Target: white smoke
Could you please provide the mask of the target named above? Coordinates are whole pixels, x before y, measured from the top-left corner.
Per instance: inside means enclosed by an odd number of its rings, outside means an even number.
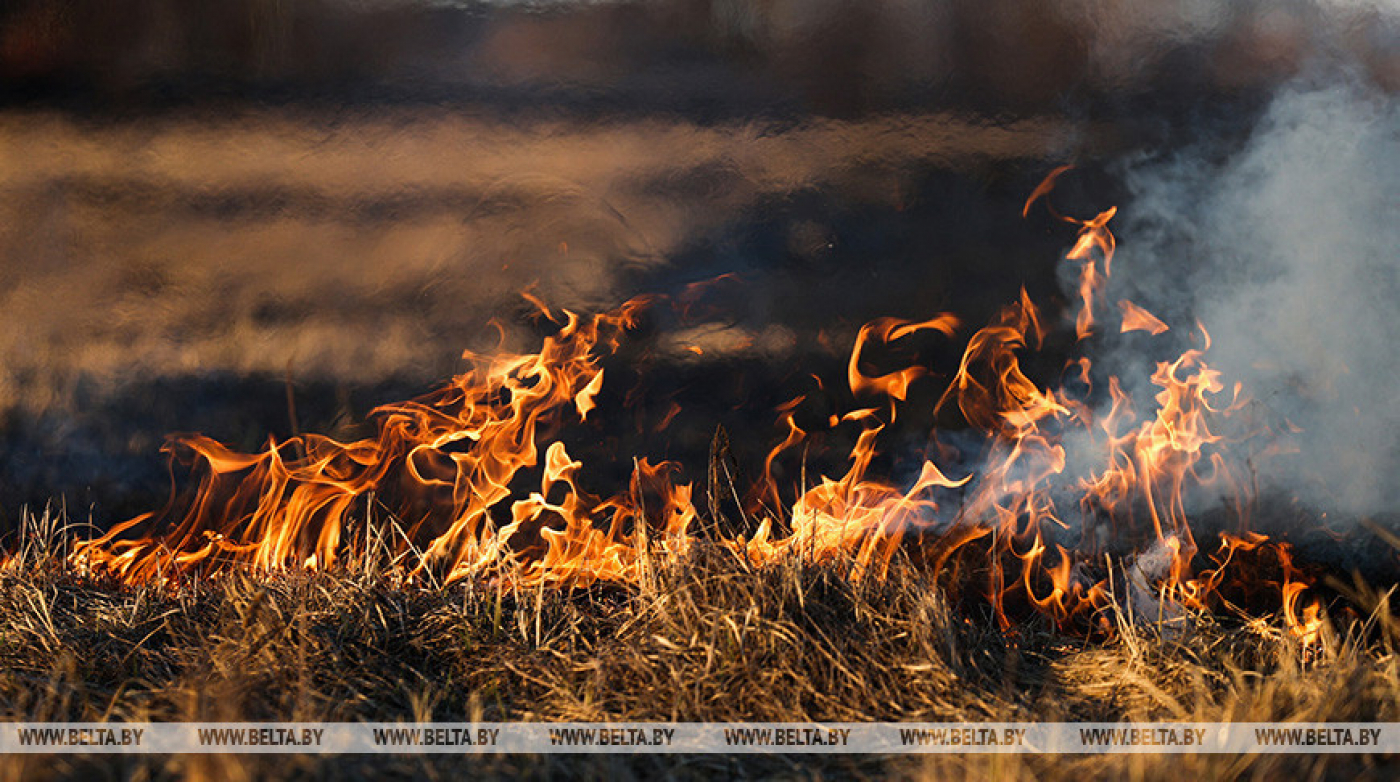
[[[1198,318],[1214,341],[1206,359],[1278,417],[1284,417],[1304,430],[1295,439],[1302,452],[1259,465],[1266,490],[1296,497],[1320,510],[1364,515],[1400,509],[1400,230],[1400,101],[1394,96],[1354,85],[1320,88],[1293,87],[1280,93],[1244,145],[1225,152],[1216,144],[1130,165],[1127,180],[1132,194],[1117,226],[1122,248],[1114,273],[1135,280],[1134,300],[1185,328]]]

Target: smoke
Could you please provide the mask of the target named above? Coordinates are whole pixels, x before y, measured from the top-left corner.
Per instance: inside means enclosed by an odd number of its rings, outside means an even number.
[[[1219,143],[1204,144],[1161,158],[1130,163],[1126,179],[1132,195],[1118,227],[1122,248],[1114,275],[1134,280],[1133,299],[1184,328],[1198,319],[1213,340],[1205,361],[1223,371],[1227,383],[1238,381],[1275,422],[1302,428],[1293,438],[1301,452],[1257,464],[1265,490],[1296,498],[1319,510],[1364,515],[1400,508],[1400,407],[1395,402],[1400,360],[1400,255],[1400,104],[1393,95],[1350,84],[1324,87],[1294,85],[1280,92],[1244,145],[1231,149]]]

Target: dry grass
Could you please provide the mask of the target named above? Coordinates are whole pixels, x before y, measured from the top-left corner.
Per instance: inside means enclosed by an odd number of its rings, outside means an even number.
[[[1302,650],[1277,621],[1197,617],[1191,631],[1173,640],[1125,623],[1117,638],[1099,643],[1066,637],[1034,621],[1005,635],[974,611],[952,609],[928,575],[898,564],[886,580],[851,584],[834,568],[790,564],[754,570],[703,544],[635,589],[597,588],[572,592],[497,589],[475,584],[434,590],[396,585],[362,562],[339,574],[238,575],[171,586],[119,587],[69,567],[55,516],[31,518],[8,566],[0,571],[0,709],[9,720],[159,721],[164,720],[631,720],[1386,721],[1400,721],[1400,630],[1387,596],[1361,585],[1335,583],[1363,618],[1329,632],[1322,650]],[[313,757],[237,756],[100,758],[19,756],[0,760],[0,776],[47,778],[444,778],[456,775],[603,778],[750,776],[793,778],[1159,778],[1394,777],[1385,757],[1341,756],[1117,756],[748,757]]]

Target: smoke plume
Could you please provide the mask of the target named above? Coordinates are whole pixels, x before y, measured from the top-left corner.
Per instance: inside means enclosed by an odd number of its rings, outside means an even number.
[[[1198,318],[1213,340],[1206,361],[1243,386],[1273,420],[1296,424],[1298,452],[1258,466],[1265,490],[1300,499],[1318,510],[1370,515],[1400,507],[1400,411],[1396,395],[1400,354],[1400,256],[1400,106],[1393,95],[1357,86],[1294,86],[1281,91],[1246,142],[1232,150],[1206,143],[1162,158],[1138,160],[1128,166],[1127,181],[1132,194],[1120,226],[1122,276],[1135,282],[1134,300],[1186,327]]]

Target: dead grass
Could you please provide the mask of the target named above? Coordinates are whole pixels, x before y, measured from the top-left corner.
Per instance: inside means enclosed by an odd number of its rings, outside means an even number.
[[[339,574],[229,575],[170,586],[117,587],[67,565],[60,520],[49,515],[31,519],[0,579],[0,719],[33,721],[290,720],[638,720],[1379,721],[1400,721],[1399,629],[1388,596],[1361,584],[1334,583],[1361,618],[1330,630],[1322,650],[1302,650],[1275,618],[1196,617],[1191,631],[1174,639],[1128,624],[1114,640],[1095,642],[1065,636],[1036,621],[1003,635],[987,617],[949,607],[940,589],[913,566],[897,565],[886,580],[851,584],[836,569],[794,563],[754,570],[705,545],[636,589],[601,587],[571,592],[499,589],[478,584],[431,590],[394,584],[360,563]],[[504,757],[467,760],[437,757],[11,757],[0,760],[0,777],[46,779],[450,778],[458,775],[630,779],[677,777],[1068,779],[1073,778],[1394,778],[1393,759],[1369,756],[1117,756],[751,757]]]

